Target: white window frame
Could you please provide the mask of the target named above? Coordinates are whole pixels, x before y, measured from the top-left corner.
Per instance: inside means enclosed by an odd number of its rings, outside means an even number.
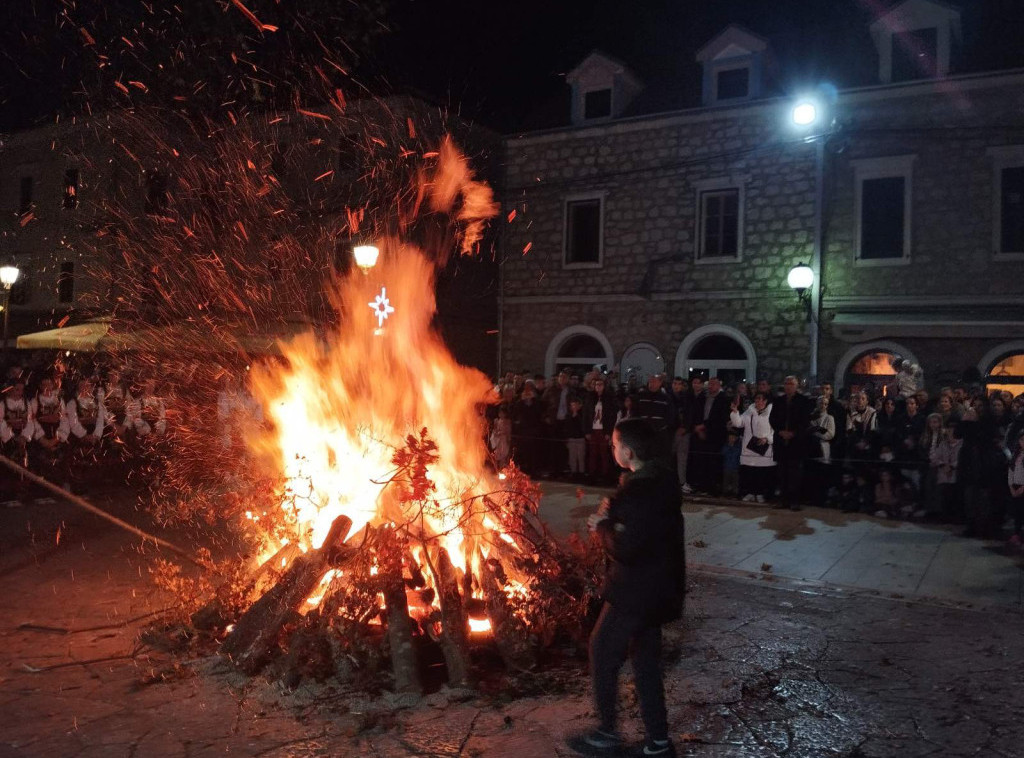
[[[603,267],[604,252],[606,191],[581,193],[565,196],[563,200],[563,230],[562,253],[562,269],[597,269]],[[598,262],[568,262],[568,248],[570,239],[568,221],[568,207],[570,203],[597,200],[599,205]]]
[[[745,197],[745,188],[747,176],[729,176],[695,182],[695,229],[694,262],[698,265],[709,265],[732,264],[743,261],[744,241]],[[738,190],[737,242],[737,251],[735,256],[716,256],[708,258],[703,255],[705,214],[702,194],[720,190]]]
[[[993,259],[999,261],[1017,261],[1024,260],[1024,251],[1002,252],[1002,170],[1009,168],[1024,168],[1024,145],[1009,145],[989,148],[987,152],[993,162]]]
[[[913,175],[912,166],[918,155],[909,155],[890,156],[852,160],[855,178],[854,222],[855,228],[854,261],[856,267],[895,266],[907,265],[911,262]],[[884,178],[904,178],[903,256],[899,258],[862,259],[862,205],[863,185],[866,180],[879,179]]]
[[[599,123],[611,121],[615,114],[615,91],[614,82],[609,82],[607,85],[591,86],[581,90],[579,97],[580,118],[582,123]],[[609,89],[610,95],[609,113],[605,116],[591,117],[586,117],[586,96],[593,92],[597,92]]]
[[[709,378],[718,376],[718,369],[743,369],[749,382],[757,376],[757,356],[752,343],[743,332],[733,326],[717,323],[699,327],[688,334],[678,348],[675,361],[675,375],[688,378],[691,368],[699,371],[708,370]],[[726,336],[741,345],[747,356],[746,360],[731,359],[725,360],[691,359],[689,354],[705,337],[717,335]]]

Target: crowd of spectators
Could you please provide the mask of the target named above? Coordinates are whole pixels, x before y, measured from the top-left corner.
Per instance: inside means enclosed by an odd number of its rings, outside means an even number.
[[[931,520],[964,525],[964,534],[985,538],[1001,537],[1007,520],[1012,517],[1011,542],[1020,547],[1024,512],[1024,396],[966,387],[944,387],[935,395],[916,386],[905,371],[880,389],[855,387],[840,399],[829,382],[806,389],[791,375],[777,388],[762,378],[752,386],[742,381],[725,388],[717,377],[674,377],[666,387],[664,375],[652,375],[644,388],[629,387],[597,367],[583,375],[564,370],[551,379],[525,372],[506,374],[496,385],[499,403],[491,409],[490,445],[499,468],[512,460],[529,475],[612,485],[620,474],[610,455],[610,437],[616,423],[623,418],[646,417],[664,433],[664,456],[675,468],[683,494],[736,497],[746,502],[800,510],[805,504],[867,514],[886,519]]]
[[[212,390],[204,381],[190,381],[187,367],[146,365],[133,368],[119,363],[106,356],[93,360],[76,360],[47,350],[20,356],[0,368],[3,379],[0,389],[0,451],[6,458],[69,490],[84,488],[95,480],[98,473],[108,474],[116,467],[124,477],[131,477],[133,469],[152,472],[158,467],[152,465],[168,453],[169,440],[182,430],[204,427],[211,435],[212,450],[241,447],[240,435],[247,421],[262,421],[259,407],[234,375],[224,370]],[[0,476],[4,482],[12,481],[10,470]],[[26,484],[15,478],[23,489]]]

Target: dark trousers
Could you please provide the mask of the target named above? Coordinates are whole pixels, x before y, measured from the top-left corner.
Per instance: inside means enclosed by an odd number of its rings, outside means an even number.
[[[606,479],[610,476],[611,468],[611,459],[609,443],[603,431],[592,431],[586,436],[587,446],[587,471],[592,475]]]
[[[1014,528],[1014,534],[1020,535],[1024,536],[1024,495],[1015,497],[1011,497],[1009,504],[1010,512],[1013,518]]]
[[[739,493],[741,497],[748,494],[759,495],[767,497],[772,495],[775,482],[775,466],[747,466],[741,464],[739,468]]]
[[[605,603],[590,640],[590,659],[596,709],[600,719],[600,729],[608,733],[616,733],[616,718],[618,695],[618,677],[620,669],[628,656],[631,660],[639,705],[647,737],[654,740],[668,740],[668,729],[663,680],[660,664],[662,637],[661,626],[647,622],[639,617],[619,612],[611,604]]]
[[[801,493],[800,489],[804,462],[801,456],[790,453],[778,459],[777,464],[778,479],[781,492],[781,504],[786,505],[795,505],[799,503]]]
[[[694,434],[691,440],[689,455],[687,465],[687,478],[690,485],[695,491],[716,494],[721,490],[723,463],[721,452],[721,444],[702,440]]]

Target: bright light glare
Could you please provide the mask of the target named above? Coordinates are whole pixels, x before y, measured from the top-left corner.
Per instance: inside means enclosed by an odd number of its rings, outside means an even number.
[[[792,119],[795,124],[801,126],[807,126],[813,124],[817,119],[817,108],[812,102],[804,101],[799,103],[793,108],[792,115]]]
[[[16,283],[20,272],[18,268],[14,266],[2,266],[0,269],[0,283],[8,287]]]
[[[370,245],[361,245],[353,248],[354,257],[358,266],[365,270],[373,267],[377,262],[379,254],[379,250],[376,246]]]
[[[800,291],[806,290],[813,284],[814,276],[813,270],[805,264],[801,263],[791,269],[788,275],[787,280],[789,287],[795,290]]]

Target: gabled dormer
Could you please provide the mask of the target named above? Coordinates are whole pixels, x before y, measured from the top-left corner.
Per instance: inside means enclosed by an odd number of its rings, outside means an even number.
[[[876,20],[869,29],[879,54],[879,78],[884,83],[890,83],[944,77],[950,72],[953,47],[962,41],[961,12],[956,6],[934,0],[906,0]]]
[[[642,82],[633,75],[623,63],[595,50],[565,77],[572,89],[572,100],[571,115],[573,125],[579,125],[607,121],[620,116],[642,88]]]
[[[711,105],[745,101],[762,96],[765,87],[764,82],[768,45],[765,39],[736,25],[731,25],[697,52],[696,59],[703,67],[702,101],[704,105]]]

